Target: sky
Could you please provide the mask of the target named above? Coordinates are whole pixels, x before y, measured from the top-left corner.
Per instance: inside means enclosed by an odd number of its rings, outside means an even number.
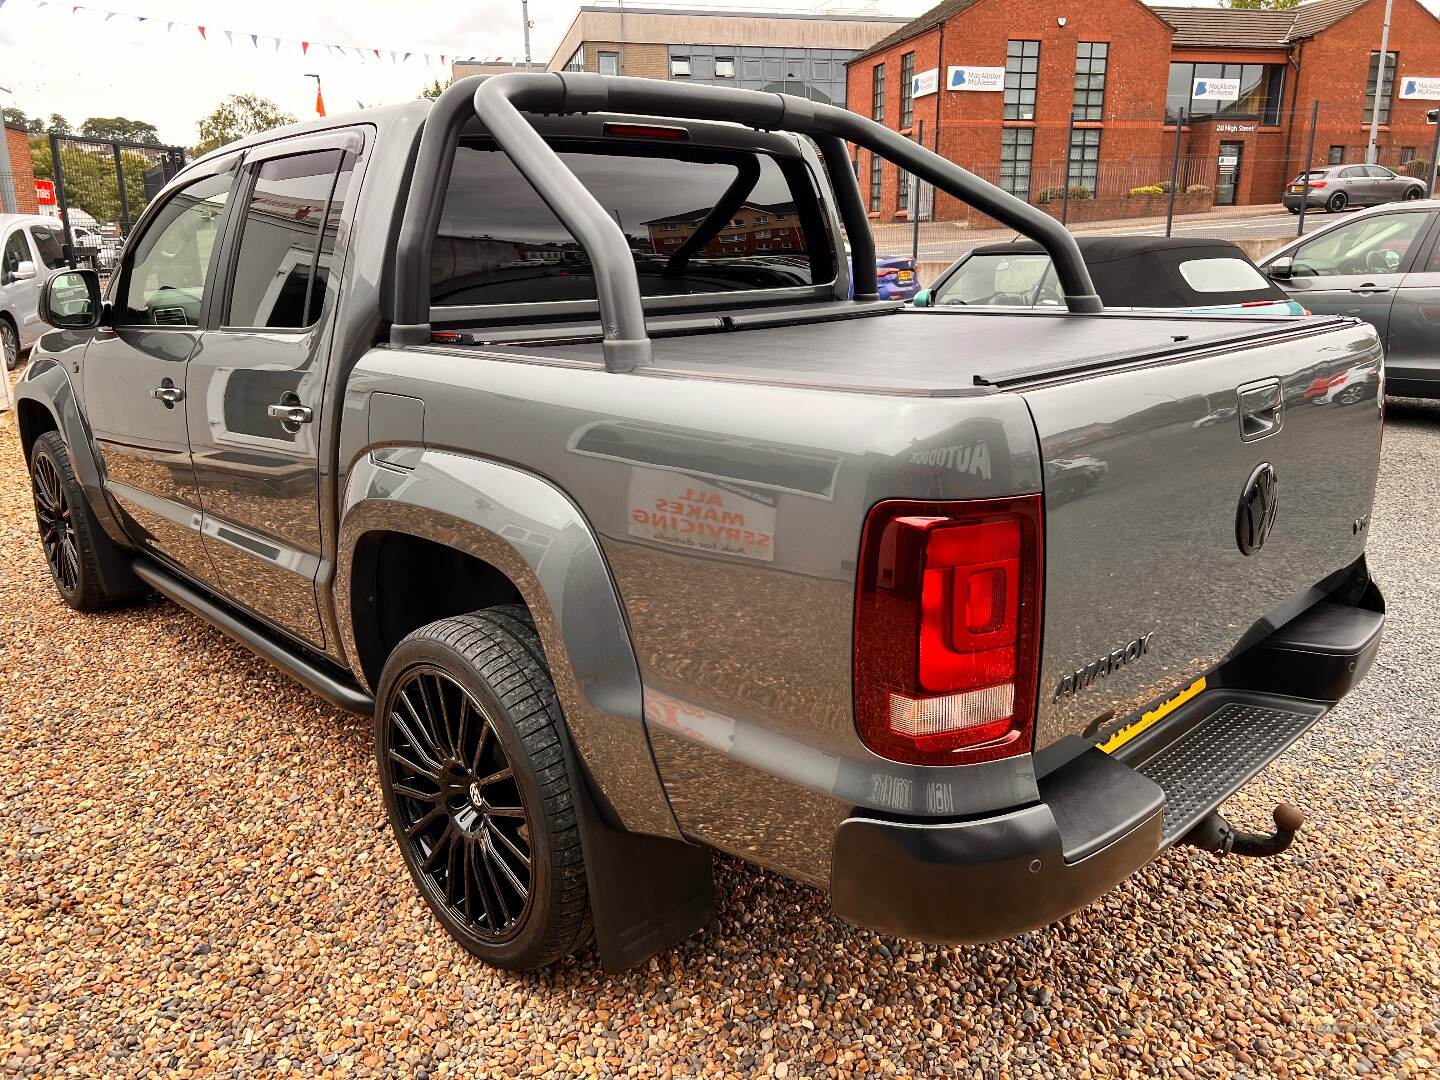
[[[189,146],[198,141],[197,122],[230,93],[255,92],[302,119],[314,116],[314,83],[305,73],[320,74],[329,113],[411,99],[434,80],[450,78],[439,56],[522,56],[521,0],[246,0],[82,0],[82,10],[72,14],[72,0],[0,0],[0,88],[0,106],[16,106],[32,116],[60,112],[77,129],[86,117],[119,115],[156,124],[163,141]],[[865,10],[912,17],[933,5],[932,0],[685,0],[685,7]],[[573,19],[579,0],[531,0],[532,58],[543,66]],[[302,54],[298,40],[346,46],[343,59],[317,46]],[[375,60],[371,48],[412,54],[408,61]],[[190,25],[165,28],[168,20],[207,26],[206,40]],[[147,17],[143,25],[124,15]],[[668,0],[631,0],[637,5]],[[107,20],[105,11],[123,13]],[[275,37],[287,39],[276,50]],[[1440,0],[1426,0],[1435,10]]]
[[[248,0],[243,4],[213,0],[80,0],[86,9],[72,15],[72,0],[0,0],[0,87],[0,107],[16,106],[32,116],[60,112],[76,129],[86,117],[119,115],[156,124],[165,143],[195,144],[198,120],[229,94],[248,91],[268,98],[303,120],[314,115],[314,81],[303,76],[310,72],[320,74],[328,113],[411,99],[436,78],[447,81],[450,73],[438,56],[522,56],[521,0]],[[531,52],[537,64],[547,61],[575,15],[578,0],[530,0]],[[686,0],[686,6],[813,9],[825,6],[820,0],[756,0],[750,3]],[[875,7],[887,14],[915,15],[932,5],[924,0],[883,0]],[[343,59],[315,46],[302,55],[299,40],[356,47]],[[413,53],[408,62],[376,61],[370,49]],[[207,26],[205,41],[192,26],[166,28],[168,19]],[[145,24],[122,16],[105,19],[106,10],[147,17]],[[865,0],[849,0],[848,9],[867,6]],[[258,48],[251,44],[250,34],[261,35]],[[287,39],[276,51],[274,37]],[[420,54],[431,53],[428,67]]]

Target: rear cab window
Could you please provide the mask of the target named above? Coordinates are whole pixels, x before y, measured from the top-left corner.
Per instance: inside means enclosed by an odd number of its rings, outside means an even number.
[[[1233,293],[1269,290],[1272,285],[1252,264],[1238,258],[1206,258],[1179,262],[1179,271],[1190,288],[1199,293]]]
[[[625,232],[632,252],[643,297],[685,297],[817,286],[833,281],[836,273],[827,221],[812,175],[803,160],[752,149],[605,139],[556,139],[550,145]],[[440,308],[596,300],[595,280],[587,254],[502,151],[485,139],[464,139],[458,149],[431,261],[431,304]]]

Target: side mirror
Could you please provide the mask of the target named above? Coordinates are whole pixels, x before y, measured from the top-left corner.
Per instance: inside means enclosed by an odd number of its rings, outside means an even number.
[[[63,271],[51,277],[42,287],[39,303],[39,314],[44,321],[57,328],[82,330],[96,328],[100,322],[102,307],[100,284],[97,273],[90,268]]]
[[[913,297],[912,302],[915,307],[926,307],[930,306],[930,299],[928,290],[922,289]]]
[[[1276,259],[1262,268],[1263,273],[1270,279],[1278,281],[1290,280],[1293,276],[1293,259],[1289,256],[1284,256]]]
[[[23,281],[35,278],[37,271],[33,261],[26,260],[19,263],[13,273],[12,280],[17,281]]]

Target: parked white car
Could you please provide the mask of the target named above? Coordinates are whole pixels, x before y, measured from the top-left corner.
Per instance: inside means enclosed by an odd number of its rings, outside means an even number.
[[[19,366],[21,356],[48,327],[40,318],[38,308],[40,288],[53,272],[64,266],[62,227],[57,219],[35,215],[0,215],[0,353],[3,357],[6,371]]]

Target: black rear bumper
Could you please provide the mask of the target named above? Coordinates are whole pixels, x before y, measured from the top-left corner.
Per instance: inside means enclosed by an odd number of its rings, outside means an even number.
[[[944,823],[853,817],[842,823],[835,840],[832,868],[832,906],[841,917],[898,936],[955,944],[999,940],[1055,921],[1082,907],[1152,860],[1310,729],[1367,671],[1378,648],[1383,612],[1326,602],[1316,605],[1214,674],[1211,686],[1111,755],[1090,747],[1039,780],[1040,803],[984,818]]]

